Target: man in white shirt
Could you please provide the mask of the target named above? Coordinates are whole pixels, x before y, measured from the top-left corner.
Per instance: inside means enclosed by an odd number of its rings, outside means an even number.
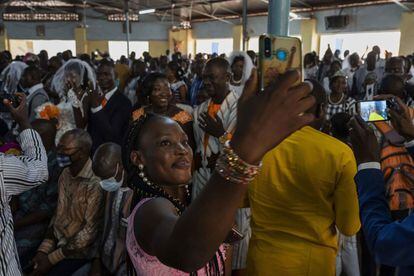
[[[352,88],[354,79],[354,75],[356,71],[360,69],[360,58],[358,54],[357,53],[353,53],[349,58],[350,67],[343,70],[343,71],[347,78],[348,88],[349,92]]]
[[[20,95],[20,105],[14,109],[9,101],[5,99],[4,103],[9,109],[13,119],[19,124],[21,132],[18,138],[22,151],[22,155],[16,156],[0,154],[0,229],[0,241],[1,245],[0,262],[0,275],[11,276],[16,276],[21,275],[13,231],[13,220],[11,210],[9,203],[11,196],[19,194],[45,182],[48,181],[47,155],[41,139],[38,133],[32,129],[28,119],[26,104],[26,99],[24,95]]]
[[[26,67],[23,73],[20,82],[21,86],[26,90],[27,98],[27,104],[29,120],[31,122],[35,120],[35,112],[36,108],[45,103],[49,101],[48,95],[44,89],[41,81],[42,79],[42,75],[40,69],[36,66],[32,66]]]
[[[376,58],[377,56],[376,61],[377,59],[376,64],[376,68],[381,68],[379,69],[384,70],[385,66],[385,59],[381,59],[381,50],[379,46],[374,46],[372,50],[372,51],[376,53]]]

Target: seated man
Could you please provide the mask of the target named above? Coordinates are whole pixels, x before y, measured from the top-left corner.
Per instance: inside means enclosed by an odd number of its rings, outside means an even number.
[[[101,244],[99,250],[100,254],[100,258],[95,259],[92,268],[92,275],[127,275],[126,264],[126,250],[125,246],[126,230],[126,224],[124,221],[129,217],[133,191],[124,185],[127,181],[122,162],[122,151],[119,145],[112,143],[107,143],[100,146],[95,153],[93,159],[93,170],[96,175],[102,179],[100,183],[105,195],[105,216],[103,231],[101,234]]]
[[[18,208],[14,216],[14,223],[15,237],[21,265],[24,271],[36,253],[36,251],[43,239],[51,218],[54,214],[57,203],[58,181],[61,171],[56,160],[56,149],[55,144],[56,126],[53,122],[46,120],[35,120],[32,124],[33,129],[39,133],[46,150],[48,162],[49,181],[21,194],[17,197]]]
[[[34,275],[70,275],[96,256],[98,248],[98,233],[102,220],[103,195],[99,183],[99,178],[95,176],[92,170],[92,162],[89,157],[91,153],[92,143],[91,137],[85,130],[75,129],[69,131],[62,136],[57,148],[57,160],[60,167],[65,168],[60,176],[58,184],[58,202],[55,214],[50,224],[45,238],[39,248],[38,252],[33,260],[34,266]]]
[[[335,275],[335,262],[338,249],[338,239],[337,228],[342,235],[351,236],[355,235],[360,227],[358,204],[355,184],[353,178],[356,172],[356,166],[355,159],[350,148],[338,140],[319,131],[325,119],[326,95],[321,85],[316,82],[312,82],[314,87],[312,93],[316,100],[316,105],[307,112],[314,114],[316,119],[312,124],[294,133],[275,148],[264,156],[262,170],[249,187],[249,195],[252,218],[251,222],[252,234],[249,248],[247,269],[249,275]]]

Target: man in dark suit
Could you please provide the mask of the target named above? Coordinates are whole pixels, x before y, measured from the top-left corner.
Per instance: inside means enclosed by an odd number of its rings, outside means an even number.
[[[97,70],[97,78],[98,88],[92,93],[91,100],[91,113],[89,119],[88,130],[93,140],[92,154],[101,145],[105,143],[110,142],[121,144],[123,139],[124,133],[126,132],[131,115],[132,108],[131,103],[126,96],[121,93],[115,83],[116,78],[113,63],[104,59],[100,64]]]

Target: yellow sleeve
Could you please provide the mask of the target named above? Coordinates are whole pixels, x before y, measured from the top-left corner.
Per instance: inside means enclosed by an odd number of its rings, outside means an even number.
[[[359,208],[356,187],[354,180],[357,171],[357,167],[355,159],[351,151],[345,152],[344,157],[342,160],[342,167],[338,168],[340,171],[339,179],[334,192],[334,207],[336,219],[336,225],[341,233],[347,236],[355,235],[359,230],[361,226],[359,216]]]

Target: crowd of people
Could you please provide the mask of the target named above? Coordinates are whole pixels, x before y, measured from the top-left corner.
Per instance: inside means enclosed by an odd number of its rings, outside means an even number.
[[[46,51],[13,58],[9,51],[0,52],[0,118],[1,140],[0,206],[1,275],[269,275],[335,275],[362,276],[414,275],[414,259],[411,254],[414,226],[411,211],[414,206],[414,82],[413,56],[383,57],[377,45],[364,58],[355,53],[327,50],[321,60],[315,52],[304,55],[303,82],[297,85],[302,73],[292,71],[276,76],[270,86],[259,92],[256,52],[234,52],[227,56],[197,54],[194,58],[176,53],[153,57],[146,51],[140,59],[133,53],[114,62],[108,54],[75,56],[68,50],[49,58]],[[357,101],[373,99],[392,100],[390,121],[367,124],[358,114]]]

